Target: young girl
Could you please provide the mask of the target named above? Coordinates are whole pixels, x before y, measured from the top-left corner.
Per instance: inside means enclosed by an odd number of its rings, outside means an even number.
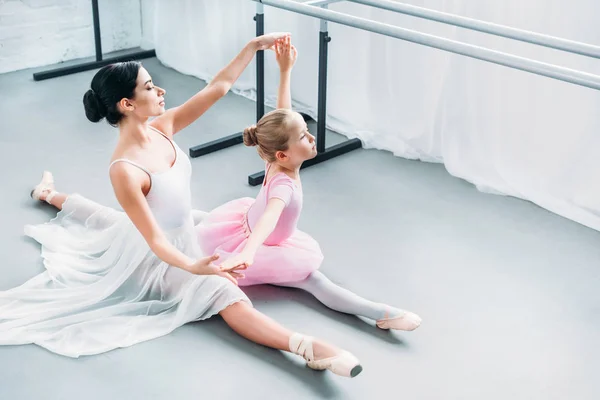
[[[202,254],[198,247],[194,227],[200,214],[192,211],[190,191],[191,165],[186,155],[173,140],[173,136],[198,118],[227,92],[252,59],[256,51],[269,49],[285,35],[271,34],[253,39],[206,87],[182,105],[165,111],[165,91],[154,83],[148,72],[137,62],[125,62],[106,66],[97,72],[83,98],[87,118],[94,123],[104,119],[119,129],[119,138],[108,170],[115,194],[125,212],[102,206],[76,194],[67,195],[56,190],[51,173],[46,172],[31,194],[34,199],[46,202],[60,210],[56,218],[45,224],[26,227],[26,234],[40,242],[46,270],[22,285],[7,291],[0,291],[0,345],[35,343],[53,352],[72,357],[97,354],[162,336],[188,322],[206,319],[218,313],[232,329],[244,337],[257,343],[303,356],[311,368],[328,369],[337,374],[353,377],[363,370],[355,357],[326,343],[288,330],[254,309],[249,300],[236,285],[244,267],[219,268],[213,263],[218,257]]]
[[[277,109],[267,114],[254,126],[247,128],[244,132],[244,143],[248,146],[257,146],[259,155],[266,161],[265,180],[256,199],[244,198],[232,201],[215,209],[205,217],[197,228],[199,244],[207,254],[218,253],[223,261],[222,268],[227,269],[242,265],[247,267],[245,278],[238,281],[241,286],[268,284],[305,289],[328,307],[341,312],[358,315],[375,320],[378,328],[414,331],[420,324],[421,320],[416,314],[383,304],[369,301],[333,283],[318,270],[323,258],[319,245],[313,238],[296,228],[302,207],[303,198],[299,172],[303,162],[316,156],[317,152],[314,139],[301,115],[291,110],[290,82],[291,70],[297,57],[297,51],[288,38],[276,46],[276,58],[280,67],[280,80]]]

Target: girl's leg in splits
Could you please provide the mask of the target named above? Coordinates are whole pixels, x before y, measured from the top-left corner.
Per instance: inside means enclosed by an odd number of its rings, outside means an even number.
[[[326,306],[337,311],[369,318],[377,321],[380,328],[387,329],[412,330],[416,329],[420,325],[421,319],[416,314],[383,304],[374,302],[363,298],[350,291],[335,284],[319,271],[315,271],[302,281],[276,284],[278,286],[292,287],[302,289],[310,293]]]

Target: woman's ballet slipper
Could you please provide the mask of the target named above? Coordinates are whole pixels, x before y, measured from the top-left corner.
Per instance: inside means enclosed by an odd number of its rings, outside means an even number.
[[[30,194],[33,199],[40,201],[45,201],[50,204],[52,199],[56,193],[52,174],[48,171],[44,171],[43,174],[42,179],[38,185],[37,184]],[[41,196],[45,193],[47,193],[44,200],[41,199]]]
[[[389,330],[390,329],[397,330],[410,331],[414,330],[420,326],[421,322],[421,318],[417,315],[411,312],[406,311],[400,316],[388,318],[383,318],[376,321],[376,325],[381,329]]]
[[[313,338],[309,336],[305,336],[295,332],[289,339],[289,345],[290,351],[303,357],[307,362],[308,367],[317,370],[329,370],[338,375],[346,377],[354,377],[361,373],[363,369],[358,359],[350,353],[346,351],[342,351],[336,356],[318,360],[314,360],[313,343]]]

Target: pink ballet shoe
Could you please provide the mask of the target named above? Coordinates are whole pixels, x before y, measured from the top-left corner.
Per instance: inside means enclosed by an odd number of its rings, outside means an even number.
[[[391,329],[395,330],[412,331],[419,327],[421,323],[421,318],[417,315],[411,312],[406,311],[400,316],[388,318],[384,318],[376,321],[376,325],[381,329],[387,330]]]
[[[56,193],[52,174],[48,171],[44,171],[43,174],[42,179],[38,185],[37,184],[30,194],[32,198],[36,200],[45,201],[50,204],[52,199]],[[46,197],[42,200],[41,197],[46,192]]]
[[[317,370],[329,370],[338,375],[346,377],[354,377],[361,373],[363,369],[358,359],[350,353],[346,351],[342,351],[336,356],[318,360],[314,360],[313,343],[313,338],[309,336],[305,336],[295,332],[289,339],[289,345],[290,351],[303,357],[307,362],[308,367]]]

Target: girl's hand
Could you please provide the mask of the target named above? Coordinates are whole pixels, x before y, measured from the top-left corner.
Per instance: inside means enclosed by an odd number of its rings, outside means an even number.
[[[291,43],[291,38],[292,37],[288,36],[283,39],[277,42],[276,42],[274,50],[275,50],[277,63],[279,64],[280,70],[282,72],[286,72],[290,71],[296,62],[298,53],[296,48]]]
[[[246,251],[242,251],[242,252],[228,259],[220,265],[220,270],[227,273],[245,269],[252,265],[254,260],[254,254]]]
[[[224,270],[215,265],[214,263],[219,257],[218,253],[209,257],[205,257],[197,260],[186,269],[190,272],[197,275],[217,275],[226,278],[237,286],[237,278],[241,279],[245,276],[237,271],[246,269],[246,265],[240,265]]]

